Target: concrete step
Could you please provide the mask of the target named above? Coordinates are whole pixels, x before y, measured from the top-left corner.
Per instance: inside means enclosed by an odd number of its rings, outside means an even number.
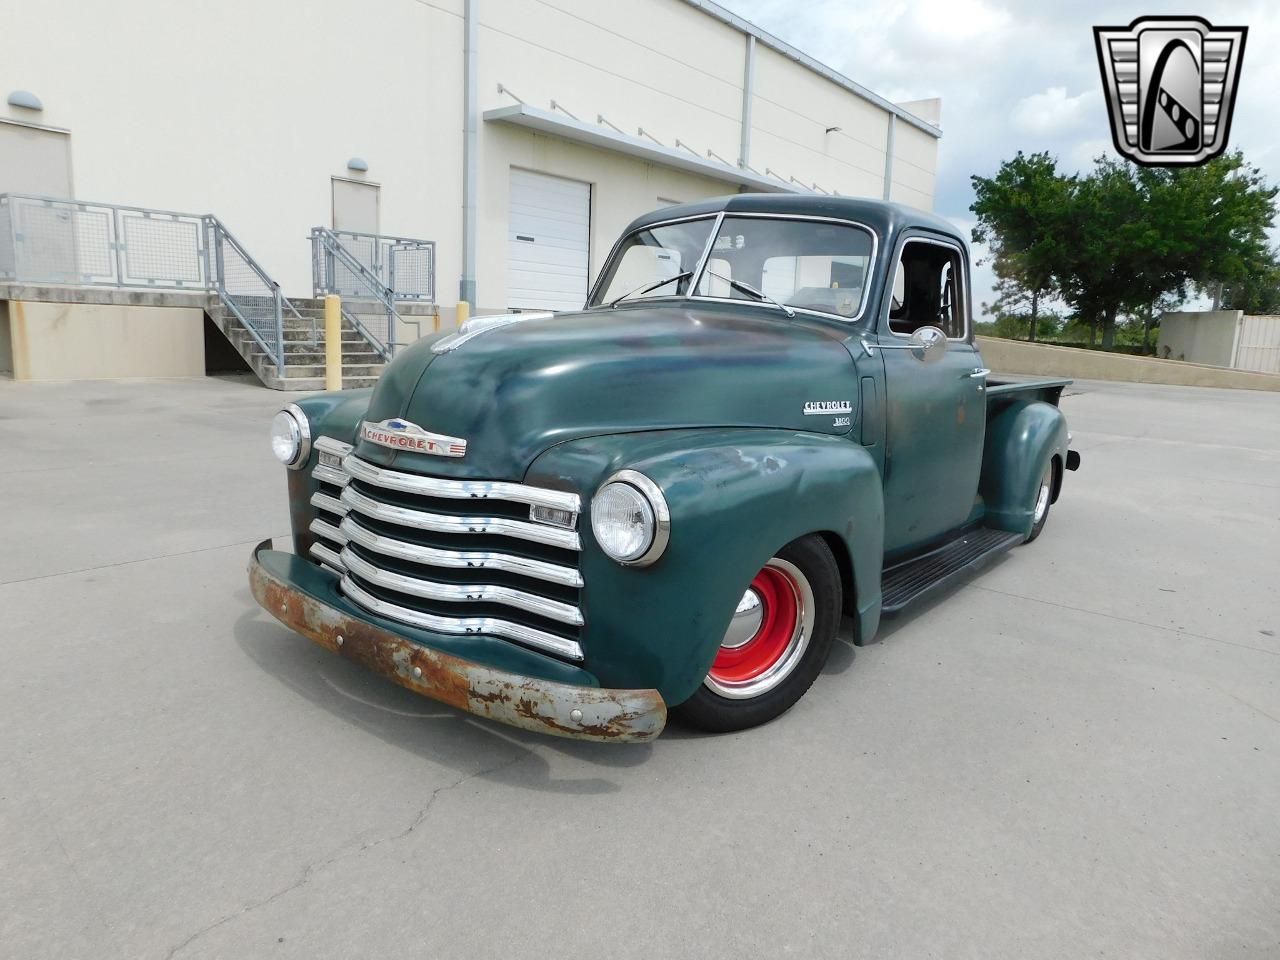
[[[323,377],[296,377],[290,376],[285,378],[271,378],[269,382],[264,379],[264,383],[270,388],[280,390],[315,392],[325,390],[325,381]],[[378,377],[348,377],[344,376],[342,385],[344,389],[352,389],[375,386],[377,382]]]
[[[309,341],[313,339],[311,330],[293,330],[285,329],[284,334],[285,342],[294,341]],[[343,328],[341,338],[344,342],[358,342],[365,343],[369,342],[355,329]],[[324,330],[317,330],[314,338],[319,342],[324,342]]]
[[[291,314],[281,320],[285,355],[284,377],[250,332],[241,323],[238,317],[218,302],[212,302],[207,309],[207,314],[266,387],[281,390],[319,391],[324,389],[325,371],[325,342],[323,322],[312,323],[309,318],[301,319]],[[385,366],[381,356],[367,340],[344,318],[341,335],[343,385],[351,388],[374,385]]]
[[[343,363],[343,378],[350,376],[359,378],[370,377],[376,379],[385,367],[381,364],[372,364],[350,365]],[[286,364],[286,376],[323,378],[325,374],[325,365],[321,364]]]
[[[309,351],[294,353],[285,353],[285,367],[308,366],[319,366],[323,367],[326,363],[326,355],[322,352]],[[348,365],[369,366],[383,366],[384,362],[380,355],[372,353],[348,353],[344,351],[342,355],[342,363],[344,367]],[[254,358],[268,364],[274,363],[267,358],[266,354],[259,349],[253,353]]]

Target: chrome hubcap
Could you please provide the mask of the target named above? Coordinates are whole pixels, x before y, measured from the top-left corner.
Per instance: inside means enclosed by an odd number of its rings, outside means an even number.
[[[763,604],[759,594],[753,589],[749,588],[739,602],[730,625],[721,646],[730,649],[737,649],[749,643],[759,631],[763,620],[764,612]]]
[[[813,630],[815,604],[812,587],[800,569],[790,562],[774,557],[756,576],[740,600],[712,667],[704,681],[705,686],[720,696],[732,699],[748,699],[762,695],[786,679],[803,657]]]
[[[1043,519],[1049,506],[1052,481],[1052,464],[1046,472],[1039,489],[1034,510],[1033,522],[1037,524]]]

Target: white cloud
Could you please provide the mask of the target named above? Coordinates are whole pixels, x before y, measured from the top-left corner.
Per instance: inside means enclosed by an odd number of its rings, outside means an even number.
[[[1092,139],[1078,142],[1069,149],[1061,158],[1061,168],[1066,172],[1086,172],[1092,169],[1096,158],[1104,154],[1114,155],[1113,142],[1109,139]]]
[[[1092,26],[1127,23],[1134,17],[1159,11],[1131,0],[1118,9],[1113,0],[1075,0],[1053,3],[998,0],[850,0],[719,0],[723,4],[894,102],[940,96],[943,101],[944,135],[939,147],[935,211],[958,221],[970,216],[971,175],[989,176],[1018,151],[1051,153],[1067,173],[1090,169],[1095,156],[1114,153],[1100,81]],[[1273,0],[1200,0],[1195,12],[1216,24],[1247,24],[1250,30],[1230,140],[1275,183],[1280,181],[1280,134],[1272,92],[1280,87],[1280,58],[1267,55],[1280,47],[1280,5]],[[980,268],[974,272],[974,301],[990,300],[990,273]]]
[[[1097,91],[1087,90],[1073,97],[1068,97],[1066,87],[1053,86],[1040,93],[1030,95],[1019,100],[1014,106],[1010,117],[1015,128],[1033,134],[1047,134],[1060,135],[1073,132],[1092,119],[1091,115],[1100,104],[1100,97]]]

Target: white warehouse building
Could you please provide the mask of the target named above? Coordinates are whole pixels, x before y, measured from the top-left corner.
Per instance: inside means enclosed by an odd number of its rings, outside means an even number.
[[[415,278],[403,315],[420,323],[371,334],[402,341],[455,321],[455,303],[467,301],[473,312],[578,308],[618,233],[632,218],[659,206],[740,191],[818,192],[889,199],[931,210],[939,136],[940,102],[892,103],[707,0],[375,0],[359,5],[338,1],[230,0],[196,7],[153,0],[49,0],[3,7],[6,32],[27,41],[6,45],[0,76],[0,191],[13,197],[0,210],[0,367],[19,379],[65,376],[180,375],[204,371],[208,329],[239,317],[255,332],[236,346],[271,351],[271,327],[230,302],[221,316],[200,306],[229,268],[221,259],[245,253],[286,298],[282,331],[331,277],[313,269],[311,228],[323,226],[354,251],[352,233],[395,238],[356,257],[394,291],[385,269],[395,255]],[[105,245],[92,256],[87,207],[66,207],[83,218],[45,258],[71,257],[76,266],[44,274],[33,252],[34,214],[18,198],[35,195],[101,206]],[[152,210],[214,216],[217,229],[196,218],[159,231]],[[177,252],[157,247],[181,235],[200,264],[182,266]],[[394,239],[431,242],[390,254]],[[150,299],[128,294],[128,287],[150,288]]]

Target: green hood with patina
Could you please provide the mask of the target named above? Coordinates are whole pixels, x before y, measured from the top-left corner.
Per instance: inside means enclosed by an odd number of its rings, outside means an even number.
[[[466,456],[457,459],[387,449],[364,441],[357,445],[361,457],[414,472],[493,479],[520,480],[535,457],[555,444],[577,438],[637,431],[699,427],[770,427],[834,434],[846,433],[851,428],[834,415],[805,413],[806,404],[855,401],[856,378],[853,361],[843,342],[850,330],[800,317],[790,319],[766,307],[679,302],[656,305],[628,305],[527,320],[488,330],[442,354],[431,350],[440,337],[425,339],[404,350],[387,369],[373,393],[367,417],[371,423],[398,417],[434,433],[466,439]]]

